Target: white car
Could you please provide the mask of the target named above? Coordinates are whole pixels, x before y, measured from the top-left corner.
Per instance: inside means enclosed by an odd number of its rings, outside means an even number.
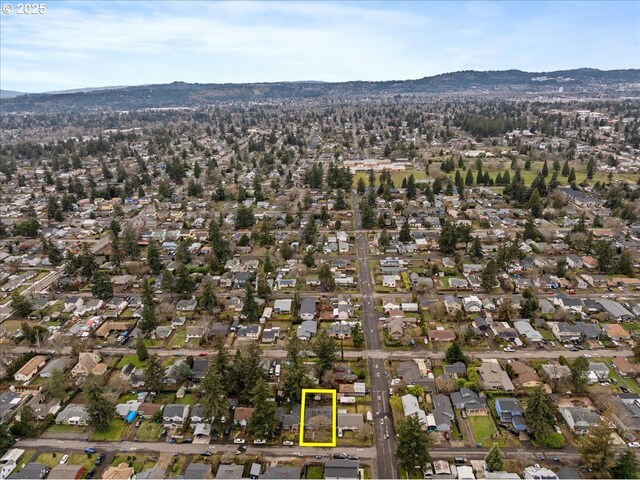
[[[267,443],[265,439],[256,439],[252,442],[256,445],[266,445],[266,443]]]
[[[69,455],[67,454],[65,454],[61,459],[59,463],[61,464],[65,464],[69,458]]]
[[[629,442],[628,445],[631,448],[640,448],[640,442]]]
[[[504,350],[502,351],[507,352],[515,352],[515,349],[511,347],[506,347],[502,349]]]
[[[246,442],[245,439],[241,438],[235,438],[233,441],[234,444],[244,444]]]
[[[591,358],[593,357],[589,354],[585,353],[584,352],[583,357],[587,358]]]
[[[290,440],[284,440],[283,443],[284,446],[293,446],[294,444],[294,442]]]

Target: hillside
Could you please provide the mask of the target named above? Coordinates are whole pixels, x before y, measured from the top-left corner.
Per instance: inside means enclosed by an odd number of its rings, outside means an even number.
[[[517,70],[497,71],[463,71],[438,75],[415,80],[373,82],[357,81],[336,83],[318,82],[294,82],[231,84],[195,84],[180,82],[168,84],[137,86],[38,94],[26,94],[8,98],[3,91],[1,103],[3,113],[48,112],[57,113],[175,107],[193,107],[220,101],[314,98],[326,96],[343,96],[462,93],[467,92],[481,92],[492,93],[557,92],[561,85],[565,93],[597,93],[612,92],[629,85],[640,83],[640,70],[636,69],[603,71],[595,69],[577,69],[572,70],[549,72],[525,72]]]

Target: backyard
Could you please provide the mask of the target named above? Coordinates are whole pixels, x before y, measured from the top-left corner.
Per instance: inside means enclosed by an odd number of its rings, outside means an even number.
[[[501,446],[505,446],[507,442],[502,438],[496,439],[496,430],[492,419],[486,415],[479,416],[468,416],[467,421],[473,433],[475,443],[480,443],[485,448],[491,447],[493,443],[497,443]]]

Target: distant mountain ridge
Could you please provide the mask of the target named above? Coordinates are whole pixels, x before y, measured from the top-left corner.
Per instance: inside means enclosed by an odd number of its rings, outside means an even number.
[[[3,113],[47,112],[51,113],[125,110],[150,108],[195,107],[221,101],[315,98],[329,96],[353,96],[485,92],[489,93],[510,92],[557,92],[560,86],[567,93],[599,93],[618,90],[635,84],[635,89],[640,91],[640,69],[613,70],[605,71],[595,69],[584,68],[549,72],[526,72],[518,70],[492,71],[462,71],[442,74],[413,80],[328,82],[310,81],[291,82],[206,84],[178,82],[166,84],[120,87],[109,87],[38,94],[20,94],[9,97],[1,96],[1,104]]]

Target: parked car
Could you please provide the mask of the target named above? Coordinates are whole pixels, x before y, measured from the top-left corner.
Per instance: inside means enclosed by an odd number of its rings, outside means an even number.
[[[142,421],[140,418],[135,424],[135,428],[139,428],[141,425]]]
[[[96,459],[94,463],[96,466],[100,465],[103,461],[105,457],[105,455],[104,453],[100,453]]]
[[[283,443],[284,446],[293,446],[294,444],[294,442],[289,440],[284,440]]]
[[[92,454],[96,452],[96,449],[93,447],[85,447],[84,449],[84,453],[90,453]]]
[[[208,451],[205,451],[200,454],[200,455],[205,457],[209,457],[212,456],[212,452]]]
[[[66,463],[68,461],[69,457],[69,455],[68,454],[64,454],[59,463],[61,464],[61,465]]]
[[[247,446],[245,445],[241,445],[237,448],[236,453],[237,454],[241,454],[247,451]]]
[[[87,479],[92,479],[95,474],[97,469],[93,468],[92,469],[88,471],[85,477]]]
[[[247,441],[245,439],[238,437],[236,438],[234,438],[233,443],[236,444],[243,444]]]
[[[636,442],[638,441],[634,442],[629,442],[628,445],[631,448],[640,448],[640,442]]]
[[[265,439],[255,439],[253,442],[254,445],[266,445],[266,443],[267,443]]]

